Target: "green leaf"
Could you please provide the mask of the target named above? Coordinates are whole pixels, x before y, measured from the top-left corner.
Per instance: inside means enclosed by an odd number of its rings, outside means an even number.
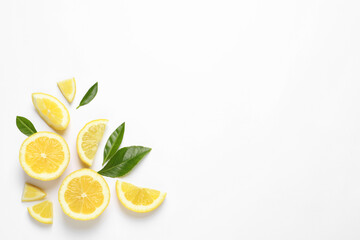
[[[79,105],[76,109],[77,109],[81,106],[83,106],[89,103],[93,100],[97,93],[98,89],[98,82],[96,82],[87,92],[82,99]]]
[[[111,134],[106,143],[104,150],[104,154],[103,165],[116,153],[123,139],[125,128],[125,122],[124,122]]]
[[[31,122],[31,121],[26,118],[21,116],[17,116],[16,119],[16,124],[19,130],[24,134],[28,136],[30,136],[35,133],[37,132],[37,131],[34,126]]]
[[[130,147],[126,147],[122,148],[115,153],[115,154],[107,163],[98,173],[104,176],[113,177],[119,177],[124,175],[131,171],[141,159],[151,151],[151,148],[144,147],[140,146],[132,146]]]

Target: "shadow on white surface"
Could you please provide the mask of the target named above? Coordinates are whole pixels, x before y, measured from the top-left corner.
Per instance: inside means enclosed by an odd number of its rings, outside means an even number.
[[[29,214],[27,209],[26,208],[28,218],[30,218],[30,222],[32,222],[32,224],[38,226],[39,228],[46,229],[51,229],[51,228],[53,224],[45,224],[40,222],[36,220]]]
[[[77,161],[79,162],[80,168],[78,169],[81,169],[86,168],[91,169],[95,171],[97,171],[92,168],[93,166],[93,165],[89,167],[89,166],[84,163],[79,157],[77,154]]]
[[[53,132],[57,133],[59,135],[64,138],[65,134],[66,136],[67,130],[69,128],[64,129],[66,130],[53,130]]]
[[[26,174],[24,170],[20,167],[19,166],[19,171],[23,172],[21,173],[24,180],[24,184],[26,182],[32,184],[41,188],[46,192],[50,192],[48,191],[51,190],[55,188],[58,189],[61,183],[62,179],[61,177],[58,178],[54,180],[48,181],[43,181],[32,178]]]
[[[66,227],[67,228],[73,229],[75,230],[94,229],[101,226],[100,225],[99,222],[102,221],[102,215],[101,215],[95,219],[86,221],[82,221],[73,219],[68,216],[61,210],[61,215],[62,221]]]

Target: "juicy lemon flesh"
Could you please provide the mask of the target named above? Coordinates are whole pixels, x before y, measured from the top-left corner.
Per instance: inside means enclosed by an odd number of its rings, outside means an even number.
[[[36,139],[32,142],[27,145],[25,155],[25,161],[28,166],[36,173],[52,173],[56,172],[59,168],[59,166],[63,163],[65,156],[62,145],[55,139],[44,136]]]
[[[52,216],[52,204],[50,202],[46,201],[43,202],[38,204],[32,207],[33,211],[39,215],[40,216],[44,218],[51,218]]]
[[[98,148],[99,143],[101,140],[105,130],[106,125],[102,123],[101,124],[97,124],[90,127],[89,128],[84,134],[82,138],[81,148],[83,149],[85,156],[89,159],[94,159],[96,153]]]
[[[35,100],[39,111],[54,125],[61,125],[62,121],[63,117],[64,118],[62,110],[61,110],[56,102],[52,101],[49,99],[41,98],[43,99],[37,99]]]
[[[99,207],[103,204],[104,200],[103,190],[102,187],[98,181],[94,180],[94,178],[90,176],[85,175],[80,177],[75,178],[70,181],[64,194],[65,200],[69,207],[74,213],[91,214]]]
[[[154,201],[156,199],[160,196],[160,191],[146,188],[140,188],[133,185],[132,184],[123,182],[121,186],[121,189],[126,199],[131,202],[135,205],[141,205],[146,206],[151,205]]]
[[[73,101],[75,94],[75,80],[73,77],[72,79],[68,79],[63,81],[58,82],[58,86],[64,96],[67,100],[67,101],[71,103]]]
[[[31,201],[43,199],[46,195],[46,194],[44,191],[37,187],[27,183],[25,183],[22,199],[22,201]]]
[[[45,223],[52,223],[53,213],[52,207],[52,203],[49,201],[45,201],[28,208],[30,215],[35,219],[40,222]]]

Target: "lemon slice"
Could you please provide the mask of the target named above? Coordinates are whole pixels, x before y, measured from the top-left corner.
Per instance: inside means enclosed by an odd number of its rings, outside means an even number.
[[[30,215],[36,220],[42,223],[48,224],[52,224],[53,222],[53,211],[52,202],[48,201],[44,201],[40,203],[27,208]]]
[[[157,208],[164,200],[166,196],[166,192],[159,192],[161,191],[145,188],[141,188],[133,185],[129,183],[123,182],[118,180],[116,183],[116,190],[118,198],[123,205],[128,209],[137,212],[149,212]]]
[[[72,79],[68,79],[58,82],[57,84],[61,92],[68,102],[71,103],[73,100],[75,96],[76,90],[76,85],[75,78],[70,78]]]
[[[48,132],[38,132],[25,139],[20,148],[19,158],[21,166],[24,170],[29,176],[39,180],[47,181],[55,179],[59,177],[65,170],[68,165],[70,159],[70,155],[68,146],[65,140],[59,135],[54,133]]]
[[[32,99],[33,103],[37,111],[43,120],[51,127],[56,130],[65,130],[70,122],[70,116],[68,111],[64,105],[56,98],[50,95],[43,93],[32,93]]]
[[[62,183],[58,193],[58,197],[61,207],[65,214],[74,219],[79,220],[89,220],[97,217],[105,210],[109,203],[110,199],[110,193],[108,185],[102,176],[96,172],[90,169],[85,168],[76,171],[67,176]]]
[[[108,120],[104,119],[97,119],[99,120],[94,120],[86,124],[80,131],[77,137],[77,150],[79,157],[82,161],[84,163],[88,166],[91,166],[95,157],[95,155],[97,151],[99,143],[101,140],[103,136]]]
[[[22,201],[32,201],[39,200],[45,198],[46,194],[43,190],[31,184],[27,183],[25,183],[25,184],[22,197]]]

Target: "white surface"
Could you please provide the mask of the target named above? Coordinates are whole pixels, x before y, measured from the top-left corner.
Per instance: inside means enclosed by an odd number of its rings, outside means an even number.
[[[1,190],[0,239],[68,239],[142,239],[272,239],[276,240],[301,239],[360,239],[360,67],[359,1],[306,0],[302,1],[224,1],[194,0],[172,1],[167,0],[65,1],[31,1],[1,0],[0,5],[0,78],[2,111],[0,120],[1,156]],[[123,180],[169,192],[167,198],[160,208],[149,214],[134,214],[125,210],[116,198],[114,179],[107,178],[112,194],[109,207],[97,220],[90,222],[77,222],[64,215],[57,201],[57,191],[63,178],[81,166],[75,149],[75,137],[85,123],[96,118],[106,118],[110,120],[105,138],[122,122],[126,121],[126,131],[122,146],[137,144],[152,147],[153,151]],[[38,130],[51,130],[36,113],[31,102],[31,92],[45,92],[56,96],[68,106],[72,121],[64,136],[71,148],[71,162],[64,175],[54,182],[40,182],[26,177],[18,162],[18,150],[25,137],[16,129],[15,116],[22,115],[32,120]],[[31,205],[19,202],[25,180],[40,186],[49,193],[48,199],[54,201],[54,224],[50,227],[39,224],[30,218],[25,207]],[[74,76],[77,81],[77,93],[73,104],[69,106],[57,88],[56,82]],[[99,81],[99,91],[95,100],[85,107],[74,110],[84,94],[95,81]],[[100,170],[104,140],[92,169]]]

